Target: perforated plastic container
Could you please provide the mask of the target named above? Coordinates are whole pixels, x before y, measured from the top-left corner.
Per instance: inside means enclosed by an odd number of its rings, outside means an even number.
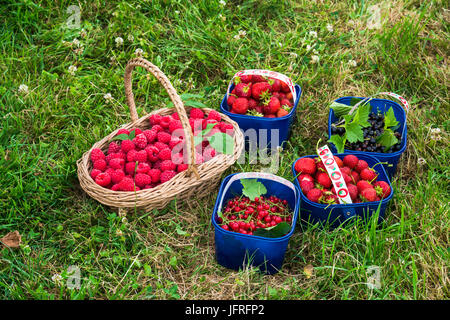
[[[338,204],[334,205],[322,204],[310,201],[301,190],[297,178],[294,182],[300,191],[300,219],[304,222],[315,224],[328,225],[331,229],[340,225],[351,221],[351,219],[361,219],[366,223],[380,207],[378,222],[382,222],[384,220],[386,208],[393,195],[394,191],[388,176],[383,166],[380,164],[374,167],[378,174],[377,180],[387,182],[391,188],[391,193],[385,198],[380,201],[374,202],[357,203],[351,204]],[[368,163],[369,167],[372,167],[380,161],[374,157],[364,153],[359,153],[355,152],[354,155]],[[297,177],[298,174],[295,170],[295,164],[299,158],[292,164],[293,177]],[[349,153],[334,154],[342,159]],[[318,155],[309,155],[301,158],[316,158]]]
[[[392,107],[396,118],[400,125],[398,131],[402,134],[401,147],[399,151],[390,153],[368,152],[361,152],[376,157],[380,162],[384,162],[388,163],[383,165],[388,175],[392,178],[395,174],[399,160],[403,152],[405,151],[407,143],[407,132],[406,113],[403,107],[393,101],[385,99],[373,99],[369,102],[372,107],[372,112],[378,113],[376,112],[386,113],[389,108]],[[328,124],[328,135],[331,136],[331,124],[337,121],[337,117],[335,116],[334,111],[330,108]],[[334,101],[339,102],[350,106],[350,102],[353,97],[349,96],[340,98]],[[359,151],[344,149],[345,153],[359,153],[362,151]],[[334,154],[337,150],[333,143],[329,143],[331,149]],[[360,100],[365,98],[359,97]]]
[[[246,148],[248,150],[252,142],[254,146],[262,149],[269,148],[275,148],[282,145],[288,140],[291,132],[291,128],[296,118],[296,111],[302,92],[301,87],[296,84],[295,87],[295,97],[294,104],[289,114],[283,117],[275,118],[258,117],[254,116],[231,113],[227,103],[227,95],[225,94],[220,106],[220,111],[228,116],[237,123],[243,132],[246,139]],[[230,91],[234,88],[234,84],[230,87]]]
[[[259,268],[263,273],[272,274],[277,272],[281,269],[284,259],[288,243],[294,231],[298,216],[300,197],[300,192],[297,186],[285,179],[271,174],[252,172],[246,173],[238,173],[227,176],[222,182],[217,198],[211,220],[215,230],[215,249],[217,262],[224,267],[235,270],[239,270],[247,265],[251,265]],[[226,202],[236,196],[242,194],[242,185],[239,179],[258,179],[267,189],[267,196],[273,195],[278,197],[287,201],[289,206],[293,213],[292,226],[289,233],[279,238],[268,238],[252,235],[247,235],[225,230],[221,228],[218,222],[218,213]]]

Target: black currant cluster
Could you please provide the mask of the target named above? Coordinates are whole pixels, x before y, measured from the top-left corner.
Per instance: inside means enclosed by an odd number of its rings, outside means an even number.
[[[389,153],[399,151],[401,148],[401,135],[399,132],[395,132],[395,135],[399,142],[387,150],[385,151],[383,146],[376,141],[378,136],[384,133],[384,115],[371,112],[369,116],[368,122],[370,123],[370,127],[363,128],[364,141],[360,141],[352,143],[346,141],[345,149],[358,151],[377,152],[381,153],[385,152]],[[334,122],[331,126],[331,133],[334,134],[342,135],[345,133],[345,129],[342,127],[337,127]],[[338,119],[337,123],[341,121],[343,119]]]

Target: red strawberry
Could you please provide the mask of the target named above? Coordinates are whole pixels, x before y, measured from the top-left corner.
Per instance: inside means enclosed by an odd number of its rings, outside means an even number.
[[[281,89],[281,81],[277,79],[271,78],[268,81],[271,87],[270,88],[271,92],[279,92]]]
[[[336,156],[334,156],[334,159],[339,168],[342,168],[344,165],[343,161],[338,157]]]
[[[289,88],[288,84],[282,81],[281,82],[281,91],[285,93],[289,93],[290,92],[290,88]]]
[[[328,204],[339,204],[339,200],[337,196],[334,194],[329,194],[331,195],[327,195],[324,200],[323,198],[323,203]]]
[[[367,169],[363,169],[360,173],[360,178],[363,180],[369,181],[370,182],[375,181],[378,175],[377,174],[374,170],[370,168],[365,168]]]
[[[266,82],[257,82],[252,85],[252,97],[257,100],[261,100],[264,98],[268,97],[270,94],[270,84],[269,84]]]
[[[319,184],[325,188],[330,188],[332,184],[332,182],[327,173],[321,172],[317,174],[316,179]]]
[[[391,189],[388,183],[384,181],[377,181],[374,185],[375,190],[378,196],[382,198],[386,198],[390,195],[391,191]]]
[[[280,100],[277,98],[272,96],[267,104],[268,108],[268,112],[265,113],[271,114],[275,114],[281,107]]]
[[[239,97],[245,98],[249,98],[252,96],[252,92],[251,87],[252,87],[251,83],[240,83],[235,86],[236,91],[236,95]]]
[[[356,185],[358,189],[359,193],[360,193],[365,189],[369,188],[373,188],[373,186],[368,182],[364,180],[360,180]]]
[[[248,108],[248,100],[245,98],[237,98],[233,104],[232,109],[235,113],[241,114],[245,114],[247,112]]]
[[[253,98],[249,98],[248,101],[248,109],[251,110],[256,109],[257,105],[258,107],[258,102],[254,99]]]
[[[314,189],[314,183],[312,181],[306,180],[304,180],[300,182],[300,187],[304,194],[307,195],[310,190]]]
[[[314,180],[312,176],[308,174],[300,174],[297,179],[298,179],[299,183],[300,183],[305,180],[309,181],[314,182]]]
[[[358,189],[356,185],[352,184],[347,184],[347,189],[348,187],[349,194],[353,202],[354,201],[357,199],[358,195]]]
[[[322,197],[322,190],[315,188],[314,188],[307,193],[307,197],[310,201],[318,203]]]
[[[251,82],[252,81],[254,83],[261,82],[265,82],[267,81],[267,77],[260,75],[254,75],[253,74]]]
[[[360,196],[361,200],[365,201],[370,202],[376,201],[377,196],[376,192],[374,188],[365,188],[360,194]]]
[[[293,106],[292,104],[288,99],[284,98],[285,99],[281,99],[281,104],[282,106],[286,106],[290,108],[294,107]]]
[[[238,76],[234,78],[234,82],[235,84],[244,83],[248,83],[252,81],[252,75],[240,75],[242,76]]]
[[[362,170],[368,168],[368,163],[364,160],[358,160],[358,162],[354,169],[359,173],[361,173]]]
[[[305,157],[306,158],[300,158],[295,164],[294,168],[297,173],[304,173],[312,175],[313,174],[316,172],[316,165],[314,159]]]
[[[358,172],[354,171],[351,172],[351,177],[354,184],[356,184],[360,179]]]
[[[359,159],[354,155],[353,155],[349,154],[351,155],[346,155],[343,159],[343,164],[351,169],[353,169],[357,164]]]
[[[233,94],[230,93],[228,96],[227,100],[227,104],[229,107],[233,107],[232,106],[234,102],[237,98],[237,96]]]
[[[351,175],[351,169],[349,167],[345,166],[343,167],[341,167],[340,170],[343,175],[344,173],[348,175]]]

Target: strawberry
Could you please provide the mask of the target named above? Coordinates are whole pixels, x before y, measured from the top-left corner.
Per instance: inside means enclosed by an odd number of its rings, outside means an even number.
[[[361,200],[365,201],[370,202],[376,201],[377,194],[374,188],[365,188],[360,194],[360,196]]]
[[[384,181],[378,181],[374,184],[374,188],[378,196],[382,198],[385,198],[389,196],[391,192],[391,189],[388,183]]]
[[[351,171],[351,177],[354,184],[356,184],[360,179],[358,172],[355,171]]]
[[[292,108],[293,106],[292,104],[288,99],[284,98],[282,99],[281,100],[281,104],[282,106],[286,106]]]
[[[253,74],[251,82],[252,81],[254,83],[261,82],[265,82],[267,81],[267,77],[260,75],[254,75]]]
[[[368,168],[368,163],[364,160],[358,160],[358,162],[354,169],[359,173],[361,173],[362,170]]]
[[[339,168],[342,168],[344,166],[343,162],[339,157],[335,156],[334,155],[334,159]]]
[[[290,88],[289,88],[288,84],[282,81],[280,81],[281,83],[281,91],[285,93],[289,93],[290,92]]]
[[[341,167],[340,170],[342,174],[352,175],[351,174],[351,169],[349,167],[345,166],[343,167]]]
[[[326,198],[322,200],[323,203],[328,204],[339,204],[339,200],[338,198],[335,194],[331,194],[324,197]]]
[[[373,188],[373,186],[368,182],[364,180],[360,180],[356,185],[359,192],[360,193],[365,189],[369,188]]]
[[[316,179],[319,184],[325,188],[330,188],[332,184],[332,182],[327,173],[321,172],[317,174]]]
[[[233,80],[235,84],[244,83],[248,83],[252,81],[252,75],[240,75],[242,76],[238,76],[233,79],[235,80]]]
[[[227,100],[227,104],[229,107],[233,107],[232,106],[234,102],[237,98],[238,97],[234,94],[231,94],[231,92],[228,96]]]
[[[239,97],[245,98],[249,98],[252,96],[252,92],[251,87],[252,87],[251,83],[240,83],[235,86],[236,91],[236,95]]]
[[[307,195],[310,190],[314,189],[314,183],[312,181],[306,180],[304,180],[300,182],[300,187],[304,194]]]
[[[347,184],[347,189],[348,187],[349,194],[353,202],[354,201],[357,199],[358,195],[358,189],[356,185],[352,184]]]
[[[237,98],[233,104],[232,109],[235,113],[241,114],[245,114],[247,112],[248,108],[248,100],[245,98]]]
[[[282,117],[288,115],[289,113],[286,109],[282,108],[281,108],[276,112],[276,116],[278,117]]]
[[[348,184],[353,183],[353,179],[352,179],[351,175],[344,173],[343,174],[343,178],[346,184]]]
[[[270,85],[270,90],[272,93],[275,92],[279,92],[281,89],[281,81],[277,79],[271,78],[268,81],[268,82]]]
[[[343,164],[351,169],[353,169],[357,164],[359,159],[354,155],[353,155],[349,154],[351,155],[346,155],[343,159]]]
[[[314,182],[314,180],[312,176],[308,174],[300,174],[297,179],[298,179],[299,184],[300,183],[305,180],[308,181]]]
[[[311,174],[311,175],[315,173],[316,171],[316,165],[314,159],[305,157],[306,158],[300,158],[295,164],[294,168],[297,173],[302,173]]]
[[[251,110],[257,109],[255,108],[258,106],[258,102],[254,99],[253,98],[249,98],[248,101],[248,109]]]
[[[266,82],[257,82],[252,85],[252,97],[257,100],[262,100],[270,96],[270,84],[269,84]]]
[[[267,105],[268,109],[268,114],[275,114],[279,110],[281,106],[280,101],[278,98],[272,96],[268,101]]]
[[[315,188],[313,189],[311,189],[307,194],[308,201],[309,200],[313,202],[317,202],[318,203],[322,197],[323,193],[322,190]]]
[[[374,170],[370,168],[365,168],[367,169],[363,169],[360,173],[360,178],[363,180],[369,181],[370,182],[375,181],[378,175],[377,174]]]

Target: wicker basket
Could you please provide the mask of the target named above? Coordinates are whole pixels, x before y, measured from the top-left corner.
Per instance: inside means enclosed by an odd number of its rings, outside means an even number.
[[[233,137],[234,141],[233,154],[218,154],[210,160],[199,165],[195,163],[194,140],[187,114],[191,108],[185,108],[181,99],[168,79],[160,69],[145,59],[136,58],[129,61],[126,67],[124,80],[126,97],[131,115],[131,122],[121,127],[126,129],[139,128],[143,130],[150,128],[149,116],[152,114],[169,115],[177,110],[186,138],[186,149],[189,166],[187,170],[179,173],[170,180],[151,189],[146,189],[135,192],[113,191],[96,184],[90,175],[92,164],[90,160],[90,153],[93,148],[99,148],[105,152],[111,140],[120,128],[93,145],[91,149],[83,154],[82,158],[77,161],[79,182],[82,188],[89,196],[106,205],[116,208],[137,208],[146,211],[164,208],[172,199],[182,200],[199,198],[214,192],[220,181],[221,174],[238,159],[244,147],[244,138],[238,124],[225,115],[221,113],[222,121],[233,125],[234,131]],[[143,67],[155,76],[167,92],[175,108],[165,108],[157,110],[138,119],[133,93],[131,79],[133,69],[137,66]],[[202,110],[207,114],[214,109],[203,108]]]

